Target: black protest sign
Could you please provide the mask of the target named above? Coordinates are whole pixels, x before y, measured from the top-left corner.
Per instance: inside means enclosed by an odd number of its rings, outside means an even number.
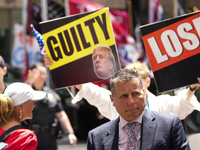
[[[197,65],[200,63],[200,46],[199,48],[200,40],[200,11],[195,13],[186,15],[178,17],[147,25],[140,27],[142,34],[142,36],[149,59],[153,73],[154,73],[155,81],[159,92],[162,92],[189,85],[192,84],[197,83],[197,77],[200,77],[200,70]]]
[[[117,71],[121,68],[118,57],[118,53],[116,47],[112,26],[109,16],[109,12],[108,8],[104,8],[96,11],[60,18],[40,23],[41,33],[42,33],[47,54],[53,62],[53,65],[49,68],[53,79],[54,87],[59,88],[80,84],[88,82],[95,82],[107,79],[109,79],[110,75]]]

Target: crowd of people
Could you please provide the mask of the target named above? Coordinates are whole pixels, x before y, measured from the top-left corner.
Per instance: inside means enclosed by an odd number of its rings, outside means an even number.
[[[156,111],[167,113],[179,116],[181,120],[185,119],[193,110],[200,110],[200,104],[194,94],[195,90],[192,90],[200,86],[200,78],[197,78],[197,84],[190,85],[190,88],[185,89],[180,92],[179,92],[178,96],[171,96],[167,94],[163,95],[156,96],[148,90],[151,81],[150,76],[150,71],[147,65],[143,63],[139,62],[134,62],[136,63],[131,63],[126,66],[127,69],[132,69],[138,72],[142,78],[142,82],[143,86],[146,91],[146,107],[151,110]],[[88,83],[84,84],[75,86],[79,89],[79,91],[73,100],[73,104],[81,100],[84,98],[92,105],[96,106],[101,114],[107,118],[111,120],[115,119],[119,116],[115,108],[112,104],[110,100],[110,98],[111,92],[108,90],[95,85],[92,83]],[[48,60],[46,64],[51,65]]]
[[[67,114],[65,112],[62,105],[61,100],[56,92],[50,88],[46,86],[45,85],[46,80],[47,76],[47,69],[44,65],[44,64],[39,62],[35,64],[29,69],[26,83],[31,86],[34,90],[43,91],[46,93],[46,97],[44,98],[40,101],[35,102],[36,106],[34,110],[33,111],[33,117],[30,121],[29,123],[30,129],[34,130],[37,136],[38,140],[38,144],[37,149],[40,150],[53,150],[57,149],[57,131],[59,123],[61,123],[61,125],[68,134],[68,136],[70,143],[74,146],[76,145],[77,139],[75,135],[69,119]]]
[[[47,87],[45,87],[45,83],[47,75],[47,69],[42,63],[38,63],[32,66],[29,71],[26,83],[12,83],[7,88],[4,82],[4,77],[7,76],[7,68],[5,64],[4,60],[2,56],[0,56],[0,90],[1,98],[0,96],[1,110],[2,112],[0,117],[0,135],[7,134],[5,131],[9,130],[13,131],[6,139],[2,139],[6,144],[5,150],[16,149],[22,150],[26,149],[49,150],[57,150],[57,130],[58,120],[60,124],[61,123],[63,128],[67,131],[69,140],[73,147],[77,142],[77,137],[75,136],[73,128],[67,115],[63,109],[61,102],[58,96],[55,91]],[[13,127],[17,130],[11,130],[12,127]],[[17,138],[17,140],[13,139]]]
[[[2,136],[3,133],[8,130],[14,127],[15,131],[14,129],[7,138],[5,135],[5,138],[0,142],[4,142],[8,145],[4,148],[9,150],[14,149],[24,150],[25,149],[35,150],[37,146],[37,138],[34,132],[35,131],[33,131],[22,126],[21,127],[21,122],[24,120],[28,119],[32,119],[32,112],[35,106],[34,100],[35,101],[40,100],[44,98],[46,95],[46,93],[41,91],[34,91],[31,87],[24,83],[20,83],[16,82],[11,84],[5,89],[4,94],[0,94],[0,106],[1,110],[0,121],[0,135]]]
[[[75,86],[79,90],[71,103],[77,103],[84,98],[90,104],[96,107],[102,115],[110,120],[110,121],[92,130],[88,133],[87,146],[87,150],[116,149],[124,150],[125,149],[146,149],[179,149],[190,150],[189,143],[180,120],[184,119],[194,110],[200,111],[200,104],[194,94],[195,90],[200,86],[200,78],[197,77],[197,83],[192,85],[180,92],[178,96],[162,95],[157,96],[148,91],[150,84],[150,71],[147,65],[140,62],[136,62],[128,65],[117,72],[112,71],[108,76],[101,77],[110,78],[110,90],[98,86],[92,83],[87,83]],[[77,142],[77,137],[75,136],[73,128],[67,115],[64,110],[60,99],[57,93],[52,89],[45,86],[47,75],[47,67],[52,65],[51,59],[45,54],[44,59],[45,64],[41,63],[37,63],[29,69],[27,79],[25,83],[13,83],[6,87],[3,78],[8,75],[4,60],[0,55],[0,106],[1,110],[0,121],[0,138],[7,136],[2,147],[6,149],[39,149],[57,150],[57,126],[59,122],[68,133],[68,137],[71,144],[75,146]],[[96,74],[100,70],[102,65],[96,65],[96,61],[100,61],[101,55],[94,52],[92,57]],[[16,136],[18,140],[13,141]],[[10,132],[8,136],[7,132]]]
[[[136,63],[131,63],[126,66],[126,69],[133,70],[137,71],[141,78],[142,83],[144,91],[144,96],[145,112],[147,108],[147,110],[156,111],[161,113],[165,113],[177,116],[180,118],[177,120],[183,120],[194,110],[200,110],[200,104],[194,94],[195,90],[200,86],[200,78],[197,76],[197,83],[191,85],[187,88],[181,91],[178,96],[162,95],[156,96],[147,90],[150,85],[150,71],[147,65],[143,63],[139,62],[134,62]],[[90,105],[96,106],[101,114],[107,118],[111,120],[115,120],[121,115],[116,106],[111,99],[113,92],[106,89],[93,84],[94,83],[87,83],[75,86],[80,90],[72,101],[74,103],[75,103],[83,99],[87,100]],[[88,149],[101,149],[102,144],[104,147],[106,143],[100,143],[108,140],[104,139],[105,135],[104,136],[100,136],[101,138],[96,141],[98,143],[89,143],[92,142],[88,140]],[[45,58],[45,62],[47,66],[51,66],[52,62],[46,54]],[[139,130],[137,138],[140,138],[141,134],[141,129]],[[95,135],[91,133],[92,138],[95,138],[91,140],[93,141],[96,140]],[[178,126],[182,128],[182,124],[178,121]],[[112,131],[107,130],[107,135]],[[187,146],[182,149],[190,149]],[[170,143],[170,144],[166,146],[171,146],[174,144]],[[128,95],[120,95],[123,97]],[[102,127],[99,131],[103,131]],[[184,141],[188,144],[188,140]],[[115,141],[115,138],[110,140]],[[119,144],[117,147],[120,149]],[[128,88],[126,92],[129,92]],[[141,143],[140,139],[138,143]],[[185,145],[184,142],[181,144]],[[127,140],[127,137],[124,138]],[[126,112],[126,110],[123,111]],[[111,80],[110,83],[111,85]]]

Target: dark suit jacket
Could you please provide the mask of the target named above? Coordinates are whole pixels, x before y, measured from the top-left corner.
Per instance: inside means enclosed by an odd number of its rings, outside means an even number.
[[[182,125],[179,118],[176,116],[171,115],[162,113],[160,112],[148,111],[150,110],[145,109],[143,115],[141,133],[141,135],[140,150],[190,150],[189,144]],[[87,148],[89,150],[117,150],[118,148],[118,129],[119,117],[118,119],[108,122],[92,130],[88,133]]]

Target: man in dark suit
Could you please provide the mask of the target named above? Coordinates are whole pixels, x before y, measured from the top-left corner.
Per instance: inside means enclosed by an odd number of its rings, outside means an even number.
[[[190,149],[187,137],[185,135],[183,127],[178,117],[171,115],[152,111],[145,109],[145,91],[142,85],[141,78],[138,73],[133,70],[127,69],[123,69],[114,74],[110,79],[110,88],[112,95],[110,95],[111,100],[117,111],[121,115],[117,119],[104,124],[92,130],[88,134],[87,149],[90,150],[130,150],[128,149],[135,150],[190,150]]]

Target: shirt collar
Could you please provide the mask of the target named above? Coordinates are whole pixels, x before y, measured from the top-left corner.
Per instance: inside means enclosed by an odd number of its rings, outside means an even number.
[[[119,127],[122,128],[128,123],[130,122],[128,122],[120,116]],[[143,112],[139,117],[132,121],[133,122],[137,122],[141,124],[142,122],[142,120]]]

